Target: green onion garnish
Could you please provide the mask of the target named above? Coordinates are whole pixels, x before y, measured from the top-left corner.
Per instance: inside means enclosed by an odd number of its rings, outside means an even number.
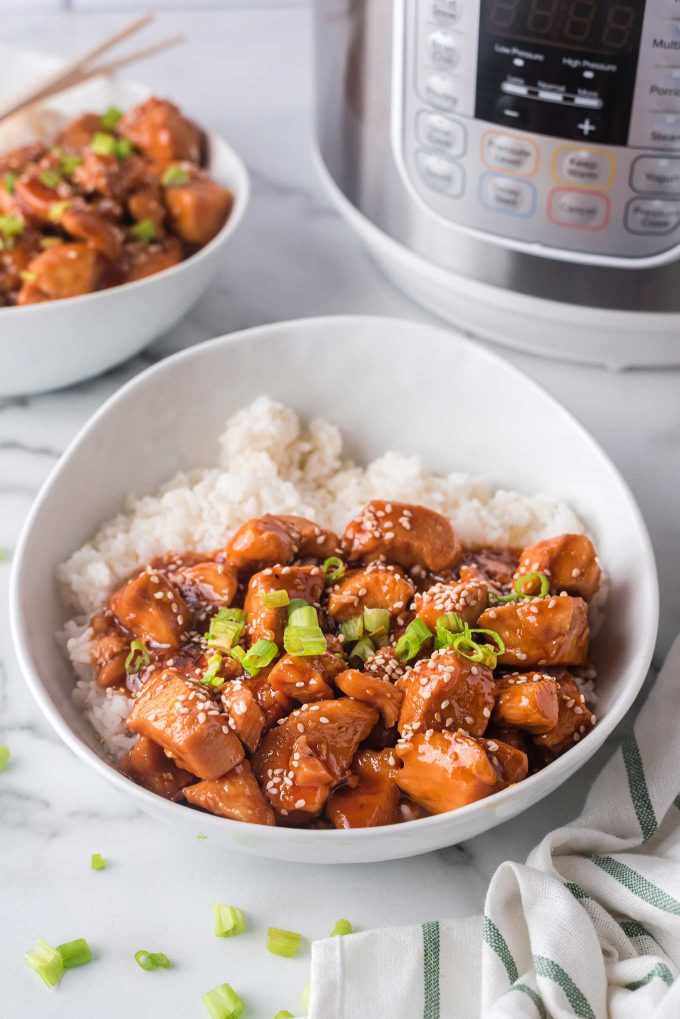
[[[116,138],[115,141],[113,151],[117,159],[123,160],[131,156],[133,152],[133,148],[132,144],[128,138]]]
[[[550,583],[546,574],[542,572],[531,572],[517,578],[514,582],[512,594],[501,596],[490,590],[489,593],[489,605],[494,605],[511,602],[521,599],[546,598],[549,593],[550,587]],[[527,582],[531,583],[538,580],[540,584],[540,590],[538,594],[526,593]]]
[[[311,994],[311,985],[308,981],[304,986],[301,992],[300,998],[304,1008],[308,1011],[309,1007]]]
[[[364,637],[355,643],[348,653],[350,663],[355,659],[364,662],[375,652],[376,646],[369,637]]]
[[[170,967],[170,962],[167,956],[163,953],[154,953],[144,950],[140,950],[135,953],[134,958],[138,965],[145,971],[152,971],[158,968],[162,968],[166,969]]]
[[[22,235],[25,225],[24,220],[18,216],[10,215],[0,215],[0,234],[3,241],[10,246],[16,238]]]
[[[96,871],[106,869],[108,862],[100,853],[96,853],[91,855],[91,869]]]
[[[331,936],[341,936],[348,935],[353,933],[353,928],[351,922],[346,919],[340,919],[336,921],[333,931],[331,932]]]
[[[19,273],[20,279],[24,282],[36,282],[38,278],[37,273],[29,270],[23,270]]]
[[[49,220],[53,222],[58,222],[64,213],[69,209],[72,204],[70,200],[65,200],[57,202],[51,204],[48,213]]]
[[[4,177],[4,184],[6,189],[8,193],[13,194],[15,193],[15,188],[16,182],[18,178],[18,174],[11,172],[7,172]]]
[[[71,176],[75,170],[82,164],[82,157],[74,154],[64,154],[60,156],[59,164],[61,173],[67,176]]]
[[[130,235],[136,239],[150,243],[156,240],[158,235],[157,228],[153,220],[147,218],[133,225],[129,230]]]
[[[41,183],[50,188],[56,188],[63,180],[61,173],[55,169],[49,168],[42,171],[39,175],[39,179]]]
[[[336,556],[331,556],[326,559],[322,565],[322,569],[325,575],[326,583],[331,584],[340,580],[346,574],[346,566],[342,559]]]
[[[128,675],[139,672],[150,664],[152,659],[143,641],[136,639],[131,642],[129,653],[125,661],[125,670]]]
[[[364,619],[363,614],[349,619],[340,624],[340,632],[344,637],[346,642],[359,640],[363,635],[364,629]]]
[[[0,747],[0,772],[4,771],[10,759],[10,752],[8,744],[2,744]]]
[[[290,604],[288,614],[288,625],[295,627],[313,627],[318,626],[318,617],[316,609],[305,602],[301,604]],[[301,601],[297,598],[296,602]]]
[[[203,995],[202,999],[206,1009],[212,1019],[237,1019],[243,1012],[244,1004],[238,995],[229,984],[225,983]]]
[[[447,618],[443,616],[437,620],[437,638],[436,647],[451,647],[453,651],[469,660],[483,664],[493,670],[496,666],[498,656],[504,653],[505,645],[499,634],[495,630],[476,628],[471,628],[463,622],[461,631],[454,633],[443,624],[439,623]],[[476,640],[474,635],[484,635],[489,637],[495,642],[495,649],[486,643]]]
[[[302,940],[302,936],[297,933],[281,929],[271,927],[268,928],[266,945],[267,949],[270,953],[284,957],[292,957],[296,955],[300,947]]]
[[[88,943],[85,938],[80,938],[73,941],[57,946],[57,951],[61,956],[65,970],[77,967],[92,962],[92,954]]]
[[[33,948],[25,954],[25,962],[38,973],[47,986],[53,988],[58,984],[64,974],[64,963],[60,952],[43,940],[38,938]]]
[[[246,653],[241,647],[236,647],[232,650],[232,654],[239,661],[242,666],[251,677],[257,675],[260,671],[271,663],[278,653],[278,647],[273,641],[262,639],[258,641]]]
[[[214,930],[217,937],[232,937],[242,934],[246,928],[244,914],[240,909],[216,902],[213,905]]]
[[[177,165],[172,165],[167,167],[161,176],[160,181],[161,185],[165,187],[183,186],[189,182],[189,175],[185,169]]]
[[[459,634],[464,632],[466,625],[457,613],[450,612],[443,614],[437,618],[436,622],[434,650],[438,650],[452,645],[455,637]]]
[[[261,595],[261,599],[266,607],[273,608],[283,607],[289,604],[290,600],[288,592],[284,589],[270,592],[263,592]]]
[[[120,109],[114,106],[110,106],[100,118],[100,124],[103,129],[108,132],[113,131],[124,114]]]
[[[409,660],[415,657],[419,652],[425,643],[433,637],[432,633],[425,623],[419,618],[415,618],[407,627],[403,634],[399,639],[396,645],[395,650],[396,656],[402,660]]]
[[[115,149],[116,139],[113,134],[106,132],[96,132],[93,136],[90,145],[93,152],[98,155],[103,156],[113,155]]]
[[[223,679],[217,675],[221,668],[223,661],[222,654],[216,653],[208,660],[208,666],[201,680],[202,683],[207,685],[218,686],[222,685]]]
[[[320,655],[326,651],[327,647],[326,637],[319,626],[306,626],[290,625],[285,628],[283,641],[284,647],[287,653],[296,657]]]
[[[364,630],[372,639],[376,643],[380,643],[386,640],[390,630],[390,615],[388,609],[374,608],[368,608],[364,610],[363,616]]]
[[[295,1019],[292,1013],[286,1010],[281,1010],[274,1015],[274,1019]]]
[[[211,647],[230,654],[233,648],[239,642],[244,630],[246,618],[246,613],[241,609],[222,608],[211,618],[209,630],[206,635],[207,644]]]

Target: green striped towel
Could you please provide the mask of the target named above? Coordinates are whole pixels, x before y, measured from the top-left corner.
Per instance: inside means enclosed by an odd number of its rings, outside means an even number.
[[[679,637],[642,710],[633,731],[593,783],[580,819],[546,836],[523,865],[507,862],[499,867],[490,884],[483,917],[368,932],[315,943],[313,948],[310,1019],[606,1019],[680,1019],[680,647]]]

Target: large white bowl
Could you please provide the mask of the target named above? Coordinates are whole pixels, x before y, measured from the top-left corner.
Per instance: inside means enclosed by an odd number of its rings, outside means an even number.
[[[208,132],[208,170],[214,179],[232,190],[235,200],[229,219],[216,237],[193,256],[173,268],[141,280],[83,296],[21,307],[0,308],[0,396],[26,394],[63,387],[101,372],[133,356],[178,321],[205,290],[220,267],[223,250],[240,224],[248,201],[249,181],[245,166],[229,145],[212,132]],[[72,118],[87,110],[103,111],[113,104],[125,110],[150,94],[141,86],[116,80],[96,79],[50,100],[49,107]],[[59,61],[31,52],[0,46],[0,96],[52,69]],[[181,88],[173,98],[182,106]]]
[[[205,833],[230,848],[281,859],[322,863],[383,860],[421,853],[469,839],[527,808],[559,786],[591,756],[630,707],[646,675],[656,636],[658,605],[656,571],[648,534],[633,497],[611,462],[580,425],[546,393],[501,358],[451,332],[410,322],[364,317],[334,317],[268,325],[210,341],[172,357],[136,377],[104,405],[71,445],[36,500],[17,549],[11,592],[12,627],[17,652],[30,687],[46,716],[73,751],[144,809],[192,834]],[[489,798],[450,813],[389,827],[342,831],[314,831],[264,827],[225,820],[162,799],[127,780],[102,758],[96,737],[71,700],[74,676],[56,648],[54,635],[67,618],[54,579],[55,567],[95,532],[103,520],[120,510],[126,493],[148,494],[177,470],[216,463],[219,435],[227,416],[265,391],[308,417],[325,416],[342,427],[350,455],[364,462],[390,448],[421,455],[430,469],[483,472],[492,483],[533,493],[542,491],[568,501],[590,527],[612,584],[606,622],[593,650],[598,667],[599,723],[583,741],[537,775]]]

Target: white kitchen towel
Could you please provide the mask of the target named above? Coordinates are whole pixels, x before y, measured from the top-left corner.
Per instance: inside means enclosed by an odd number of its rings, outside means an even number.
[[[680,667],[680,642],[678,638],[639,716],[633,732],[606,765],[591,788],[581,817],[548,835],[531,853],[525,865],[506,862],[497,869],[487,893],[484,916],[461,921],[435,921],[418,926],[365,932],[313,944],[310,1019],[601,1019],[680,1019]]]

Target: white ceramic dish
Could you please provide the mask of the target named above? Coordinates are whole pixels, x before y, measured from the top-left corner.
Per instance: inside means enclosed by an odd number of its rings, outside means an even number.
[[[249,183],[246,169],[237,154],[218,136],[208,131],[209,173],[234,192],[235,201],[228,221],[217,236],[198,253],[173,268],[142,280],[80,297],[21,307],[0,309],[0,395],[28,394],[63,387],[101,372],[132,357],[182,317],[210,283],[219,268],[223,251],[242,219],[248,201]],[[111,105],[127,108],[149,95],[148,90],[128,82],[99,79],[62,94],[49,102],[49,107],[72,117],[86,110],[103,111]],[[56,66],[58,60],[0,45],[0,95]],[[182,106],[181,88],[173,98]]]
[[[49,720],[72,750],[142,808],[191,834],[204,833],[225,846],[263,856],[319,863],[377,861],[421,853],[466,840],[517,814],[559,786],[591,756],[630,707],[646,675],[656,636],[658,607],[656,571],[648,534],[632,495],[611,462],[580,425],[545,392],[497,356],[451,332],[410,322],[366,317],[336,317],[270,325],[216,339],[169,358],[131,381],[102,407],[68,449],[36,501],[16,552],[11,591],[12,628],[17,652],[31,690]],[[599,723],[585,739],[544,770],[516,786],[458,811],[396,826],[348,831],[313,831],[262,827],[229,821],[166,801],[133,784],[101,758],[95,735],[72,701],[73,674],[55,646],[54,634],[67,619],[54,579],[55,567],[120,509],[127,491],[146,495],[177,470],[217,462],[217,438],[228,415],[264,390],[304,415],[329,417],[342,428],[350,455],[363,462],[391,448],[421,454],[431,469],[484,473],[493,484],[534,492],[544,491],[569,502],[591,529],[612,584],[606,622],[593,648],[598,669]],[[186,402],[167,398],[178,391],[197,395],[187,416]]]

